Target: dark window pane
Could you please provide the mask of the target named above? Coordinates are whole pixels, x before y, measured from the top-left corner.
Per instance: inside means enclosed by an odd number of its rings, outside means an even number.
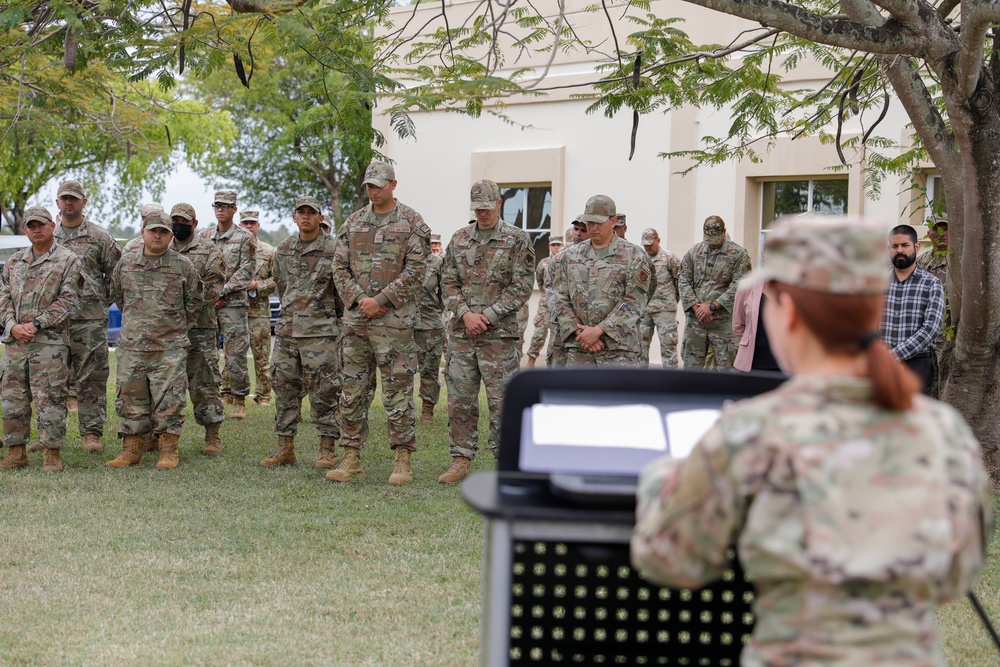
[[[502,203],[501,212],[501,217],[504,221],[517,227],[523,228],[525,201],[527,188],[507,186],[500,186],[501,199]]]
[[[834,215],[842,215],[847,213],[848,185],[848,179],[839,179],[835,180],[814,180],[812,210],[820,213]]]
[[[784,215],[792,215],[808,211],[808,181],[775,182],[774,199],[774,220]]]

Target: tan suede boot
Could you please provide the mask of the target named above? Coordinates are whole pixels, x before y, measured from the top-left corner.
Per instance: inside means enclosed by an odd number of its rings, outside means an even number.
[[[270,396],[258,396],[255,400],[258,405],[262,407],[266,407],[270,406]]]
[[[536,357],[528,356],[526,362],[526,366],[527,368],[531,368],[535,366],[537,358]]]
[[[362,462],[360,458],[360,450],[356,447],[343,447],[344,457],[338,467],[334,470],[330,470],[325,476],[327,480],[345,483],[350,481],[354,476],[361,476],[365,474]]]
[[[142,436],[131,435],[127,435],[123,437],[122,453],[116,458],[106,462],[106,465],[115,468],[125,467],[137,464],[141,461],[143,440]]]
[[[265,467],[284,466],[296,464],[297,459],[294,448],[294,436],[284,436],[278,435],[279,451],[260,462],[260,465]]]
[[[76,397],[68,397],[67,402],[67,413],[78,413],[78,401]]]
[[[244,419],[246,416],[245,397],[241,396],[233,396],[233,408],[230,417],[232,419]]]
[[[63,466],[60,460],[60,450],[46,448],[44,454],[42,470],[46,472],[60,472],[63,470]]]
[[[394,470],[388,480],[388,485],[401,486],[411,482],[413,478],[410,466],[410,461],[411,451],[403,447],[397,447],[395,450],[395,459]]]
[[[141,437],[140,452],[143,453],[154,451],[159,451],[160,447],[159,438],[154,433]]]
[[[156,470],[171,470],[176,468],[179,464],[178,445],[180,436],[176,434],[164,433],[159,436],[160,444],[159,459],[156,466]]]
[[[319,468],[335,468],[335,447],[336,441],[334,437],[330,436],[321,436],[320,441],[318,457],[314,467]]]
[[[420,424],[425,425],[433,424],[434,420],[434,411],[435,405],[427,402],[422,402],[422,412],[420,422]]]
[[[82,448],[85,452],[92,453],[102,452],[103,446],[100,437],[95,434],[87,434],[83,436]]]
[[[205,445],[202,453],[206,455],[220,454],[222,444],[220,434],[221,423],[214,424],[209,424],[205,426]]]
[[[45,450],[45,447],[41,444],[39,440],[35,440],[30,443],[27,447],[27,451],[32,452],[40,452]]]
[[[469,474],[470,470],[471,462],[469,458],[461,456],[453,457],[451,465],[447,471],[440,475],[438,481],[443,484],[455,484],[459,482]]]
[[[14,468],[19,468],[28,466],[28,459],[26,455],[25,445],[13,446],[9,447],[8,453],[0,462],[0,470],[6,470]]]
[[[224,405],[233,405],[233,399],[232,395],[226,394],[221,397],[221,399]]]

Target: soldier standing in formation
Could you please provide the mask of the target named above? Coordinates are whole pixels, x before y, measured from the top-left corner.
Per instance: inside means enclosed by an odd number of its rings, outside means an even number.
[[[38,410],[39,441],[44,450],[43,471],[61,472],[60,450],[65,444],[68,392],[70,376],[69,365],[70,343],[69,317],[76,312],[83,285],[80,259],[71,251],[53,242],[55,224],[48,210],[34,205],[25,212],[25,233],[32,245],[14,254],[5,264],[0,283],[0,320],[4,328],[2,395],[3,427],[8,453],[0,463],[0,470],[28,466],[28,459],[25,451],[30,435],[33,400]]]
[[[446,304],[452,316],[446,375],[448,402],[451,467],[438,478],[440,483],[454,484],[465,477],[478,450],[479,393],[481,383],[485,386],[489,412],[490,431],[488,445],[495,454],[498,448],[504,381],[519,369],[521,352],[518,313],[529,298],[533,287],[534,249],[526,233],[500,219],[501,198],[497,184],[487,179],[474,184],[471,191],[471,206],[477,219],[455,233],[448,244],[441,273],[441,282]]]
[[[256,258],[256,268],[253,280],[248,286],[248,320],[250,340],[250,348],[253,358],[256,379],[255,402],[261,406],[269,406],[272,390],[270,376],[269,361],[271,344],[270,309],[269,295],[275,291],[275,282],[272,275],[275,248],[259,239],[258,235],[260,228],[259,211],[251,210],[242,212],[240,218],[240,226],[253,235],[257,243]]]
[[[180,203],[171,208],[173,238],[169,247],[190,261],[196,270],[200,283],[200,299],[189,306],[198,309],[193,315],[194,323],[188,333],[190,344],[187,350],[186,373],[195,420],[205,428],[204,454],[219,454],[222,445],[220,433],[221,425],[225,418],[220,392],[220,379],[218,341],[218,321],[213,304],[220,294],[226,279],[226,268],[220,251],[213,243],[195,234],[198,224],[195,210],[190,204]],[[151,450],[158,444],[154,435],[150,435],[145,446]]]
[[[534,330],[527,353],[527,367],[533,367],[546,341],[549,330],[550,320],[549,311],[545,295],[546,271],[551,262],[563,249],[563,238],[552,235],[549,244],[549,256],[539,261],[535,271],[535,279],[540,292],[539,305],[533,322]],[[546,355],[547,363],[551,355],[551,344]]]
[[[939,398],[941,386],[940,378],[947,376],[954,349],[954,330],[947,289],[947,262],[949,251],[948,222],[946,216],[928,218],[927,224],[928,230],[927,235],[930,241],[931,247],[928,251],[919,255],[917,259],[917,266],[939,279],[945,291],[945,307],[943,324],[935,345],[934,352],[937,361],[931,395],[935,398]]]
[[[338,468],[329,472],[326,477],[332,481],[347,482],[364,471],[359,452],[368,438],[368,413],[372,370],[377,365],[382,377],[383,404],[386,412],[390,445],[395,452],[394,471],[388,480],[390,485],[402,485],[411,481],[410,456],[415,449],[416,430],[412,380],[418,364],[413,332],[416,316],[415,293],[423,279],[430,250],[430,230],[418,213],[394,198],[396,183],[393,166],[374,160],[366,171],[364,182],[371,204],[349,216],[337,236],[335,271],[336,285],[345,309],[343,325],[341,419],[345,457]]]
[[[420,378],[419,391],[422,407],[421,424],[432,424],[435,406],[440,397],[440,366],[445,344],[441,274],[442,257],[432,251],[427,258],[427,269],[420,288],[416,293],[416,304],[417,310],[414,337],[417,349]],[[435,237],[440,246],[440,235],[432,234],[432,250]]]
[[[678,282],[681,304],[687,316],[682,351],[682,357],[685,368],[701,368],[710,365],[709,356],[714,357],[714,366],[721,370],[732,370],[737,344],[731,325],[734,300],[739,281],[751,267],[747,251],[727,238],[724,220],[714,214],[706,219],[703,226],[704,241],[691,248],[682,260]]]
[[[311,421],[321,437],[316,468],[334,468],[336,440],[341,436],[338,402],[341,387],[339,378],[337,296],[334,277],[335,238],[320,231],[319,225],[322,218],[319,201],[307,195],[296,201],[293,217],[299,231],[279,244],[274,253],[273,276],[281,301],[281,313],[276,326],[276,338],[271,370],[276,399],[275,429],[279,445],[278,452],[260,462],[265,467],[294,464],[296,460],[294,441],[301,418],[301,398],[309,394]]]
[[[557,339],[563,341],[567,348],[567,364],[634,365],[638,363],[641,347],[638,334],[638,322],[646,304],[651,277],[645,253],[636,246],[618,237],[614,231],[616,223],[615,203],[610,197],[598,195],[589,199],[580,220],[587,224],[589,239],[568,249],[562,255],[554,271],[550,308],[558,321],[559,331]]]
[[[90,452],[100,452],[106,419],[107,387],[109,368],[107,331],[109,307],[112,302],[109,289],[111,275],[121,255],[121,249],[108,231],[85,218],[84,211],[87,201],[80,183],[66,180],[58,187],[56,203],[62,217],[54,233],[55,242],[72,251],[80,258],[84,284],[79,297],[79,309],[73,313],[69,322],[70,342],[70,393],[76,395],[76,399],[70,399],[70,411],[77,410],[83,450]]]
[[[661,247],[659,234],[655,229],[649,228],[643,231],[641,240],[644,248],[651,259],[657,286],[652,291],[640,322],[642,341],[641,361],[649,363],[650,347],[655,326],[660,341],[661,363],[664,368],[678,366],[678,326],[676,313],[679,296],[678,281],[680,262],[668,249]]]
[[[177,448],[183,426],[188,384],[186,368],[190,341],[188,333],[196,324],[201,307],[201,288],[198,272],[188,259],[168,247],[173,238],[171,219],[160,211],[151,211],[143,220],[142,245],[126,252],[115,268],[112,281],[113,294],[123,316],[123,324],[116,354],[118,360],[116,409],[120,418],[119,433],[123,438],[122,454],[105,465],[118,468],[137,464],[141,461],[144,436],[150,434],[159,439],[158,471],[176,468],[179,462]]]
[[[237,193],[231,190],[223,190],[215,193],[213,205],[218,226],[201,231],[201,236],[215,244],[221,250],[227,269],[227,280],[218,299],[214,303],[224,343],[225,366],[222,391],[223,402],[233,404],[232,419],[241,419],[245,417],[245,399],[251,389],[247,358],[249,347],[248,298],[247,289],[253,280],[256,269],[256,241],[254,236],[234,223],[234,217],[237,210]],[[229,388],[225,384],[228,376]]]

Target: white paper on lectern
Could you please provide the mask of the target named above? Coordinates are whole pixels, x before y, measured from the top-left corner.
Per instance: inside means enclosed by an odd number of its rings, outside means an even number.
[[[652,405],[587,406],[554,404],[535,404],[532,408],[532,440],[537,445],[611,447],[652,450],[665,452],[667,443],[660,411]]]
[[[715,409],[696,409],[698,410],[677,411],[668,413],[664,418],[669,445],[670,456],[676,458],[686,458],[701,439],[717,421],[720,411]]]

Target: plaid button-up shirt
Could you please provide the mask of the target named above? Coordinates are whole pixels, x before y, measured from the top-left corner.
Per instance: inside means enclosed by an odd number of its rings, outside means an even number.
[[[944,291],[941,281],[927,271],[918,267],[904,280],[899,282],[893,270],[890,278],[880,332],[882,338],[897,358],[904,361],[933,350],[942,325],[945,309]]]

